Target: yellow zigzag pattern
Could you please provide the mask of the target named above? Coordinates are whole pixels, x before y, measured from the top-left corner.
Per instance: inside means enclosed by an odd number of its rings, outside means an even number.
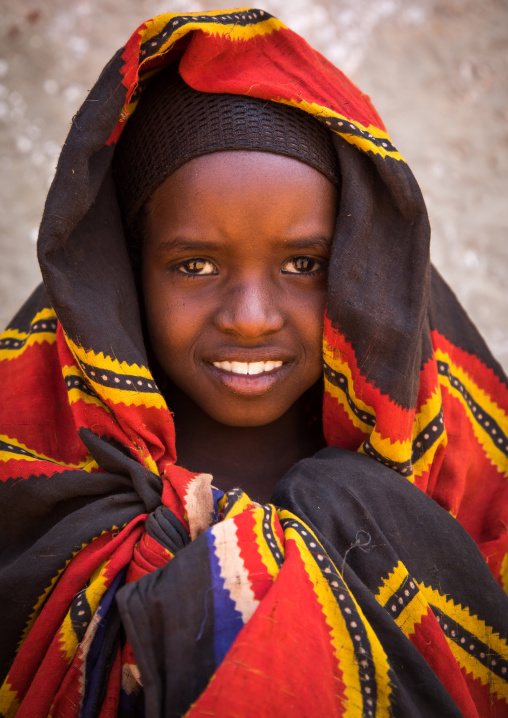
[[[4,718],[14,718],[16,715],[20,707],[20,703],[18,699],[18,693],[12,689],[11,683],[10,685],[7,678],[0,689],[0,715]]]
[[[356,718],[363,701],[358,668],[353,643],[344,617],[327,580],[309,551],[300,533],[289,525],[285,530],[286,539],[293,539],[297,545],[302,562],[308,575],[330,631],[331,641],[338,664],[343,676],[347,701],[344,714],[344,718]],[[353,595],[344,587],[353,603],[366,630],[375,667],[375,678],[378,691],[376,717],[383,718],[390,716],[390,697],[391,691],[388,673],[389,667],[387,657],[378,638],[363,614]],[[299,519],[289,511],[283,510],[278,512],[280,519],[291,519],[300,523]],[[317,546],[316,553],[326,554],[315,535],[308,526],[304,529],[312,536]]]
[[[239,515],[248,510],[252,509],[254,505],[252,501],[246,493],[242,492],[234,503],[229,509],[225,518],[234,518]],[[225,498],[227,501],[227,496]]]
[[[20,461],[45,461],[71,469],[78,469],[89,472],[98,467],[97,463],[91,458],[77,464],[72,464],[60,461],[35,451],[19,441],[11,438],[6,435],[0,435],[0,440],[7,444],[6,450],[0,450],[0,461],[7,461],[13,459]],[[13,448],[17,448],[30,453],[29,454],[21,455],[15,451],[9,450],[9,446]]]
[[[436,607],[452,620],[460,625],[477,639],[489,647],[504,658],[508,659],[508,644],[482,620],[472,615],[467,607],[463,608],[451,599],[444,596],[434,589],[416,581],[410,577],[403,563],[399,561],[393,570],[383,582],[376,596],[377,601],[389,611],[391,598],[408,579],[412,582],[411,589],[418,588],[418,592],[394,620],[407,637],[414,632],[415,627],[427,612],[429,605]],[[503,698],[508,700],[508,683],[492,672],[477,659],[465,650],[452,638],[445,636],[452,653],[460,665]]]
[[[502,474],[508,477],[508,460],[506,456],[497,446],[498,435],[494,436],[481,425],[478,420],[481,412],[474,413],[459,389],[453,385],[448,377],[440,374],[439,379],[441,385],[446,387],[450,394],[460,402],[471,422],[475,436],[490,460]],[[470,377],[461,367],[453,362],[449,354],[437,348],[435,352],[436,359],[449,365],[450,373],[460,381],[477,404],[496,421],[504,435],[508,436],[508,417],[505,413]]]
[[[420,623],[422,618],[428,612],[428,604],[421,592],[419,590],[411,600],[394,620],[407,637],[414,633],[415,625]],[[410,577],[406,568],[400,560],[393,570],[383,582],[375,598],[382,606],[386,608],[392,597]],[[408,587],[412,590],[417,584],[413,584]],[[390,612],[388,606],[387,611]]]
[[[407,570],[403,563],[400,560],[393,570],[383,582],[376,596],[376,600],[384,607],[393,594],[398,591],[403,582],[407,579],[409,575]]]
[[[437,389],[420,408],[415,417],[413,428],[413,443],[416,438],[440,412],[442,404],[441,391]],[[428,449],[413,465],[413,471],[415,476],[420,476],[428,470],[434,459],[438,447],[447,445],[446,427],[438,439]]]
[[[238,8],[233,10],[213,11],[202,13],[188,13],[184,15],[176,13],[168,13],[160,15],[149,21],[138,31],[141,39],[140,52],[148,46],[150,41],[161,33],[163,37],[168,34],[168,40],[161,45],[156,51],[148,54],[146,59],[140,63],[140,73],[144,64],[153,57],[164,55],[173,47],[176,42],[189,33],[195,30],[202,30],[210,35],[227,36],[230,40],[246,41],[255,36],[261,36],[270,34],[279,29],[288,27],[274,17],[250,26],[244,26],[238,25],[238,20],[243,15],[248,15],[251,8]],[[122,114],[122,121],[126,121],[136,108],[139,97],[124,107]],[[214,19],[225,18],[229,14],[233,14],[233,21],[228,23],[219,23]],[[182,19],[188,19],[187,23],[182,25],[172,33],[171,24],[177,25]],[[202,21],[195,19],[204,16],[210,17],[210,21]],[[149,71],[143,75],[147,78],[156,71]],[[264,15],[264,11],[259,10],[260,15]]]
[[[462,608],[461,604],[456,604],[452,599],[442,595],[436,590],[421,583],[417,583],[419,588],[429,604],[438,608],[447,616],[457,623],[483,643],[508,661],[508,644],[482,620],[471,614],[468,608]],[[485,685],[489,685],[490,689],[503,699],[508,701],[508,677],[504,680],[492,672],[451,638],[447,637],[447,642],[454,656],[458,662],[466,671],[471,673]]]
[[[215,22],[215,18],[222,18],[230,14],[242,15],[249,12],[250,8],[240,8],[235,10],[224,10],[220,12],[189,13],[182,15],[175,13],[167,13],[163,15],[159,15],[146,23],[146,28],[139,30],[141,41],[141,51],[155,37],[161,33],[169,35],[168,40],[155,52],[149,55],[146,60],[140,63],[140,73],[142,67],[148,59],[166,54],[178,40],[194,30],[201,30],[211,35],[226,35],[232,40],[246,41],[257,35],[261,36],[270,34],[281,28],[285,29],[286,25],[275,18],[271,18],[246,27],[233,22],[227,24]],[[122,112],[122,121],[126,122],[135,110],[140,97],[125,106]],[[174,33],[168,27],[171,23],[175,24],[183,18],[189,18],[189,22],[181,26]],[[209,23],[192,19],[196,16],[201,17],[210,17]],[[145,73],[144,77],[149,78],[156,70]],[[264,15],[264,10],[258,11]]]
[[[361,421],[351,409],[344,393],[337,387],[328,380],[325,375],[324,380],[325,391],[340,403],[346,412],[349,418],[355,427],[368,434],[372,431],[372,426],[365,424]]]
[[[74,557],[83,549],[105,534],[108,533],[122,530],[126,524],[121,526],[113,525],[110,529],[104,530],[97,536],[91,539],[91,541],[87,543],[82,543],[80,548],[73,552],[70,558],[66,560],[63,566],[52,579],[50,583],[40,596],[37,601],[30,615],[20,640],[17,647],[17,652],[18,652],[26,639],[38,616],[46,600],[63,572]]]
[[[11,329],[7,328],[0,336],[0,340],[11,339],[18,341],[24,341],[24,345],[19,348],[8,348],[0,349],[0,360],[10,360],[18,357],[29,347],[35,344],[40,344],[44,342],[53,343],[56,341],[56,332],[52,330],[45,332],[21,332],[16,329]],[[56,315],[53,309],[49,308],[45,308],[36,314],[31,322],[31,326],[40,321],[56,319]]]
[[[412,443],[410,439],[400,442],[383,438],[377,430],[369,424],[363,422],[360,417],[352,410],[347,400],[345,393],[329,381],[325,375],[325,390],[341,404],[354,426],[369,435],[369,440],[375,450],[385,458],[387,466],[392,462],[404,462],[410,460],[412,451]],[[351,370],[347,362],[334,352],[324,339],[323,346],[323,356],[326,363],[332,370],[345,376],[347,381],[349,395],[352,401],[360,410],[375,416],[375,412],[373,408],[364,402],[356,395]],[[358,450],[362,453],[366,453],[363,446]],[[408,474],[407,478],[414,481],[413,477]]]
[[[256,546],[262,561],[271,577],[275,579],[279,572],[279,567],[274,557],[272,552],[267,545],[265,536],[263,530],[263,524],[268,521],[269,511],[263,507],[258,507],[253,512],[253,517],[255,522],[254,527],[254,531],[256,538]],[[280,543],[275,533],[274,520],[276,514],[273,508],[269,522],[270,529],[269,530],[270,534],[273,538],[282,557],[284,557],[284,549]]]
[[[19,642],[17,646],[16,653],[18,653],[40,613],[45,602],[59,578],[72,559],[67,559],[64,564],[64,565],[51,580],[50,584],[45,588],[43,592],[39,597],[29,617]],[[72,554],[75,556],[76,552]]]
[[[194,30],[201,30],[213,35],[226,36],[232,40],[240,40],[247,41],[253,37],[269,34],[282,28],[288,28],[285,24],[273,17],[258,22],[254,25],[243,26],[238,24],[238,20],[247,19],[252,8],[248,7],[221,11],[197,12],[183,14],[169,13],[158,16],[146,23],[146,28],[140,32],[142,47],[159,34],[173,21],[188,19],[188,23],[183,25],[171,35],[167,42],[163,44],[157,54],[163,54],[168,50],[181,38]],[[232,21],[226,24],[215,22],[215,18],[226,18],[227,14],[232,16]],[[211,19],[206,21],[198,20],[205,16]],[[263,16],[265,11],[259,10],[259,14]],[[168,27],[168,34],[172,31]]]
[[[18,653],[38,617],[45,602],[59,578],[74,557],[84,548],[90,544],[82,543],[81,548],[73,552],[71,558],[67,559],[62,567],[53,578],[48,586],[43,592],[37,601],[30,615],[16,650],[16,653]],[[13,718],[19,709],[20,705],[17,692],[13,690],[7,676],[6,680],[0,690],[0,714],[6,718]],[[119,530],[125,526],[125,523],[122,527],[114,526],[111,529],[102,531],[100,535],[94,538],[90,543],[106,533],[112,531]]]
[[[107,575],[108,564],[110,560],[108,557],[95,571],[91,577],[89,585],[86,589],[85,593],[86,599],[90,607],[92,616],[94,615],[99,603],[107,588],[109,583],[109,579]],[[72,625],[70,608],[60,628],[59,643],[68,662],[70,664],[74,657],[78,644],[78,639]]]
[[[393,462],[402,463],[411,459],[412,443],[410,439],[403,441],[393,441],[387,438],[383,438],[375,427],[371,433],[369,441],[373,448],[383,456],[386,460],[386,464]],[[363,446],[360,453],[365,453]],[[407,478],[413,480],[408,473]]]
[[[354,404],[361,410],[375,416],[375,412],[373,408],[364,402],[356,395],[351,370],[347,362],[342,359],[340,355],[337,355],[324,339],[323,344],[323,356],[324,360],[333,371],[343,374],[346,378],[350,397]],[[327,380],[325,375],[325,389],[329,393],[341,404],[354,426],[364,432],[370,434],[372,430],[372,426],[363,422],[352,410],[347,400],[345,393]]]
[[[391,144],[391,140],[387,132],[373,125],[365,126],[359,122],[348,118],[334,111],[327,107],[305,101],[300,101],[286,100],[281,98],[276,100],[283,104],[296,107],[313,115],[324,118],[337,118],[339,126],[344,128],[339,131],[332,127],[330,127],[335,133],[344,137],[348,143],[355,145],[364,152],[370,151],[384,158],[388,156],[400,161],[406,162],[401,154],[396,150],[389,150],[387,145]],[[369,135],[360,137],[351,133],[353,126],[358,130]],[[375,139],[387,140],[382,142],[380,146],[372,141]],[[332,122],[324,120],[326,124],[331,126]]]
[[[272,509],[270,521],[270,531],[276,544],[278,550],[281,554],[282,558],[284,558],[284,545],[280,541],[277,533],[275,530],[275,522],[279,520],[277,510],[272,503]]]
[[[377,452],[386,459],[387,463],[408,461],[411,457],[412,451],[412,442],[421,431],[439,412],[441,405],[441,396],[438,390],[420,407],[419,411],[415,416],[412,432],[412,440],[407,440],[403,442],[394,442],[383,438],[378,431],[370,425],[363,422],[359,416],[351,409],[344,392],[329,381],[325,375],[325,390],[338,401],[355,427],[369,435],[369,441]],[[323,344],[323,350],[324,360],[332,370],[342,374],[347,378],[349,395],[358,408],[375,416],[375,410],[357,397],[354,390],[354,385],[350,368],[346,361],[337,356],[325,340]],[[446,431],[439,438],[413,466],[413,474],[405,477],[414,482],[414,475],[419,476],[425,472],[432,462],[438,447],[447,443]],[[366,453],[362,446],[359,453]]]
[[[99,378],[101,369],[113,372],[119,376],[133,376],[148,379],[155,383],[151,374],[147,367],[134,364],[131,365],[124,361],[119,361],[103,354],[103,352],[96,353],[91,349],[87,350],[74,343],[66,334],[66,340],[72,352],[78,361],[85,363],[93,367]],[[128,389],[105,386],[83,372],[83,380],[92,385],[97,394],[102,398],[116,404],[121,403],[127,405],[145,406],[151,408],[167,408],[166,402],[159,392],[144,392],[137,389]]]
[[[501,584],[506,593],[508,594],[508,552],[504,557],[501,565],[500,574]]]
[[[98,397],[89,394],[80,390],[79,387],[74,387],[68,390],[69,403],[72,404],[79,400],[83,400],[87,403],[96,405],[105,411],[111,414],[111,411],[107,405]],[[62,372],[65,379],[74,377],[83,381],[86,381],[82,371],[77,366],[72,366],[64,365],[62,368]]]
[[[153,55],[149,54],[146,59],[167,53],[178,40],[194,30],[200,30],[211,35],[224,36],[233,41],[247,41],[254,37],[260,37],[288,27],[285,24],[273,17],[256,22],[252,25],[243,26],[238,24],[238,20],[255,19],[251,14],[252,8],[247,8],[201,13],[190,13],[183,15],[170,13],[162,15],[148,22],[145,29],[140,30],[141,48],[145,48],[160,33],[166,30],[169,38]],[[331,129],[347,141],[365,152],[369,151],[384,158],[388,156],[401,161],[406,162],[397,150],[390,150],[391,140],[386,132],[372,125],[366,126],[326,107],[305,101],[288,100],[281,98],[274,98],[274,100],[300,109],[316,116],[336,119],[341,130]],[[123,116],[124,120],[134,111],[137,100],[125,107]],[[168,25],[175,24],[183,19],[188,19],[187,23],[181,26],[172,33]],[[225,20],[227,15],[232,15],[232,22],[225,23],[215,22],[215,18]],[[350,132],[354,127],[365,135],[359,136]],[[387,140],[379,145],[371,140]],[[256,10],[261,16],[265,13],[261,10]],[[210,19],[206,21],[200,19],[205,16]]]

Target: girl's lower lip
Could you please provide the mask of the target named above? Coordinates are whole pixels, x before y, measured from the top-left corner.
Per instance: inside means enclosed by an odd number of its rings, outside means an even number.
[[[254,396],[262,394],[268,391],[285,376],[290,367],[290,363],[285,363],[271,371],[252,375],[239,374],[224,370],[217,367],[210,363],[206,363],[205,365],[215,379],[219,381],[224,387],[237,394],[241,394],[247,396]]]

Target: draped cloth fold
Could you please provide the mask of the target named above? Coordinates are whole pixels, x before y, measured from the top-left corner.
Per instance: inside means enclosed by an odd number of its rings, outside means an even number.
[[[278,20],[260,9],[161,16],[144,23],[108,64],[72,124],[45,207],[37,248],[45,286],[37,289],[0,337],[1,404],[0,409],[0,600],[4,617],[0,656],[0,714],[4,716],[228,715],[465,716],[508,716],[507,588],[508,584],[508,390],[505,376],[447,286],[429,264],[429,221],[417,183],[370,102],[345,76]],[[173,62],[187,84],[200,91],[245,94],[298,107],[325,123],[332,133],[343,181],[332,252],[323,342],[324,376],[323,423],[328,449],[296,466],[280,483],[270,505],[258,506],[239,490],[222,495],[208,474],[195,474],[176,464],[174,420],[148,366],[137,297],[110,166],[116,142],[151,76]]]
[[[245,495],[235,491],[228,496],[224,518],[162,568],[121,589],[117,597],[122,618],[144,677],[148,715],[180,716],[231,715],[348,715],[439,716],[486,715],[493,700],[496,714],[503,715],[503,667],[507,666],[505,640],[485,646],[485,626],[497,623],[503,595],[471,538],[449,514],[398,474],[358,454],[331,447],[296,465],[280,483],[273,498],[276,506],[254,507]],[[495,664],[499,693],[495,698],[467,673],[483,653],[485,666]],[[467,581],[474,565],[475,583]],[[192,601],[180,601],[181,596],[194,596]],[[457,648],[464,655],[456,662]]]

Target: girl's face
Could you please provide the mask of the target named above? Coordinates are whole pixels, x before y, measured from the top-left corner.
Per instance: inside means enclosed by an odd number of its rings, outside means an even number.
[[[321,344],[327,280],[327,268],[336,212],[335,186],[319,172],[297,160],[269,153],[250,151],[227,151],[197,157],[180,168],[157,189],[150,202],[143,252],[143,287],[149,335],[153,352],[166,375],[205,412],[218,422],[232,426],[261,426],[279,419],[319,378],[322,371]]]

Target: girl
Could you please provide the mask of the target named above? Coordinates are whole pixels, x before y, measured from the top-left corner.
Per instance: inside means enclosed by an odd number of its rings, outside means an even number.
[[[0,420],[3,464],[1,598],[5,617],[0,705],[3,715],[198,715],[507,716],[506,573],[508,545],[506,379],[446,285],[428,263],[429,226],[419,188],[367,98],[303,40],[261,9],[162,16],[144,24],[108,65],[73,122],[45,208],[38,250],[44,281],[4,333],[0,342],[5,399]]]

